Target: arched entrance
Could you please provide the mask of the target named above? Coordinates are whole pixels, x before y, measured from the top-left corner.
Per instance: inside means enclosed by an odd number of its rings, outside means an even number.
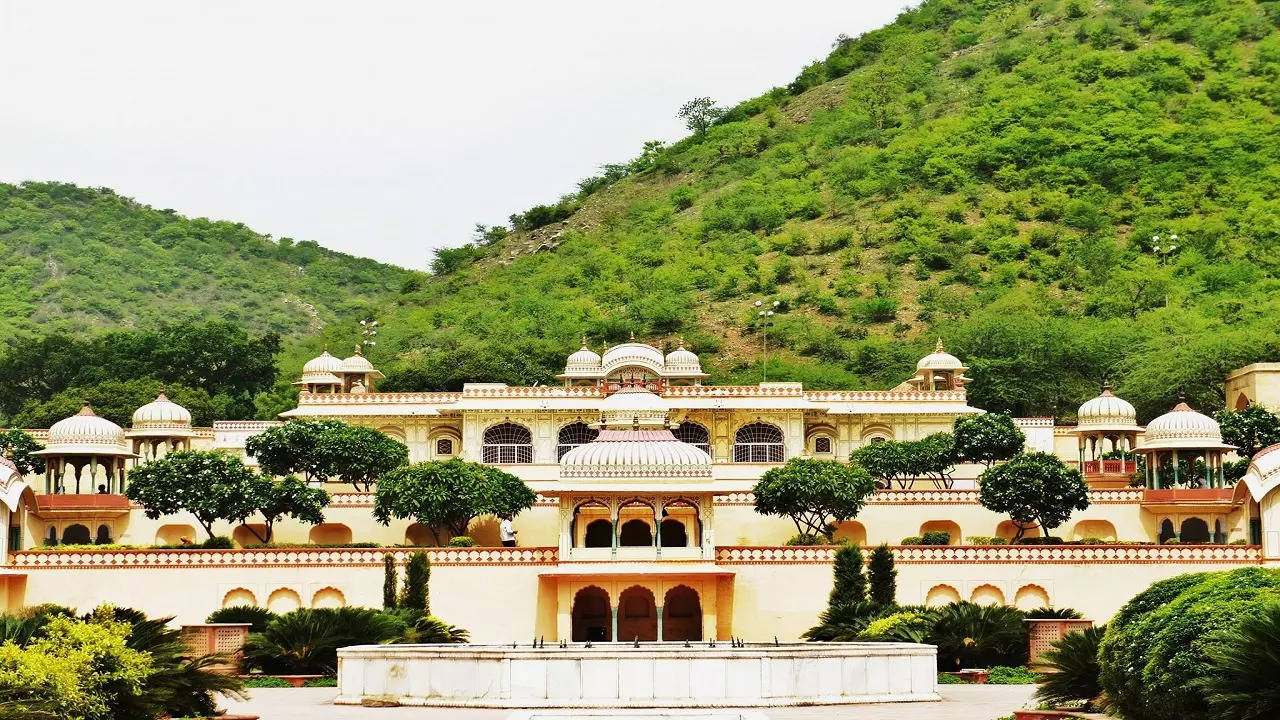
[[[654,545],[650,526],[646,521],[638,519],[631,519],[622,524],[619,534],[619,545],[626,547],[641,547]]]
[[[702,612],[698,593],[686,585],[679,585],[667,591],[664,601],[663,614],[663,639],[670,641],[700,641],[702,637]]]
[[[571,614],[572,618],[572,642],[602,642],[610,640],[611,616],[609,597],[606,591],[596,586],[589,586],[578,591],[574,598]]]
[[[619,599],[618,622],[618,636],[620,640],[627,641],[633,640],[648,641],[657,641],[657,613],[654,595],[649,589],[633,585],[622,592]]]
[[[1182,543],[1208,543],[1210,539],[1209,529],[1206,521],[1200,518],[1192,517],[1182,521],[1178,540]]]
[[[685,547],[689,544],[686,530],[682,522],[673,518],[668,518],[663,520],[660,526],[660,535],[661,545],[665,548]]]
[[[1158,535],[1158,541],[1163,544],[1163,543],[1172,538],[1176,537],[1173,524],[1170,519],[1165,519],[1161,522],[1160,531]]]
[[[597,519],[589,523],[586,528],[584,540],[584,546],[588,548],[606,548],[612,546],[612,526],[610,521],[605,519]]]
[[[78,523],[70,525],[64,529],[61,541],[63,545],[79,545],[90,544],[91,540],[90,532],[87,526]]]

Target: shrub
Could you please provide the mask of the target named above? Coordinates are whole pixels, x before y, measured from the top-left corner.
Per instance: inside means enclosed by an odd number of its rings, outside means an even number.
[[[946,673],[938,673],[937,678],[937,683],[941,685],[958,684],[973,684],[968,680],[958,676]]]
[[[1039,676],[1024,667],[996,666],[989,669],[988,684],[1003,685],[1018,685],[1033,684],[1037,682]]]
[[[414,644],[453,644],[465,643],[469,641],[469,631],[453,626],[434,616],[425,615],[416,618],[399,641]]]
[[[419,550],[411,555],[406,565],[404,596],[399,605],[406,609],[418,612],[424,615],[429,614],[429,592],[430,562],[427,553]]]
[[[289,688],[294,687],[287,681],[278,677],[264,676],[257,676],[244,679],[244,687],[249,688]]]
[[[934,614],[926,612],[905,611],[872,620],[856,638],[861,641],[888,642],[905,642],[920,643],[925,641],[933,627],[935,619]]]
[[[1082,619],[1084,615],[1074,608],[1063,608],[1042,607],[1026,612],[1026,619]]]
[[[322,687],[329,688],[337,686],[337,680],[336,676],[325,676],[323,677],[307,679],[303,684],[304,687]]]
[[[829,544],[827,539],[820,535],[801,533],[790,536],[784,544],[788,546],[816,546]]]
[[[920,545],[949,545],[951,541],[950,534],[946,531],[927,531],[920,537]]]
[[[950,604],[938,611],[938,618],[927,641],[938,646],[938,668],[948,670],[975,667],[991,667],[999,665],[1025,665],[1027,658],[1027,633],[1022,612],[1007,606],[990,606],[962,602]]]
[[[394,610],[398,605],[398,574],[397,567],[394,555],[387,552],[384,556],[383,608],[385,610]]]
[[[988,536],[968,536],[964,539],[971,545],[991,545],[993,538]]]
[[[250,623],[250,632],[263,632],[267,626],[277,615],[263,607],[240,605],[225,607],[214,611],[206,619],[206,623]]]
[[[892,606],[896,601],[896,575],[895,560],[892,552],[886,544],[881,544],[872,551],[868,568],[869,592],[870,600],[874,603],[886,606]]]
[[[1204,695],[1211,710],[1210,716],[1220,718],[1245,718],[1256,719],[1280,717],[1280,653],[1280,602],[1271,602],[1255,615],[1245,617],[1239,626],[1221,632],[1212,638],[1214,644],[1209,653],[1210,674],[1193,680],[1194,687]]]
[[[922,538],[918,536],[910,536],[904,538],[900,541],[900,545],[905,546],[922,545]]]
[[[1280,571],[1257,568],[1243,568],[1228,572],[1184,575],[1156,583],[1125,605],[1109,625],[1099,650],[1100,679],[1110,704],[1123,715],[1140,720],[1169,720],[1193,716],[1210,716],[1208,698],[1195,680],[1215,674],[1211,658],[1226,648],[1222,637],[1244,617],[1257,615],[1280,596]]]
[[[456,536],[451,538],[448,542],[448,546],[453,547],[475,547],[477,544],[473,538],[464,535],[462,536]]]
[[[300,609],[281,615],[270,622],[264,632],[251,634],[244,648],[244,663],[249,668],[275,674],[328,674],[336,671],[338,648],[352,645],[385,643],[400,638],[408,628],[406,620],[398,615],[365,608],[344,607],[335,609]]]
[[[886,614],[890,614],[894,611],[868,601],[830,606],[819,615],[819,625],[809,629],[801,636],[812,641],[853,641],[863,632],[871,621]]]
[[[235,547],[231,538],[224,536],[216,536],[211,537],[199,544],[199,547],[203,549],[232,549]]]
[[[1036,698],[1052,705],[1061,705],[1076,702],[1084,702],[1084,709],[1090,709],[1102,692],[1099,676],[1098,655],[1099,644],[1105,631],[1105,625],[1069,633],[1063,638],[1053,644],[1052,649],[1043,654],[1045,664],[1053,671],[1041,675],[1037,680]]]
[[[834,584],[829,596],[829,605],[861,602],[867,600],[867,580],[864,572],[865,562],[861,549],[856,544],[840,548],[836,553],[833,565]]]

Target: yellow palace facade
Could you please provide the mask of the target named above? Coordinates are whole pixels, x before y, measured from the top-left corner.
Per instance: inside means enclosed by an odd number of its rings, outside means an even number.
[[[344,359],[325,353],[302,368],[298,407],[282,415],[287,419],[332,418],[373,427],[406,444],[412,462],[456,457],[492,464],[524,479],[539,495],[534,507],[515,518],[518,547],[500,548],[496,518],[479,518],[469,530],[477,548],[430,548],[432,613],[470,630],[475,641],[744,638],[793,640],[816,621],[830,587],[833,548],[786,546],[796,529],[788,520],[755,514],[750,489],[765,471],[795,457],[842,459],[867,442],[917,439],[951,428],[955,418],[983,412],[967,403],[965,366],[940,346],[897,386],[883,391],[814,391],[786,381],[745,386],[709,386],[697,356],[683,346],[669,353],[631,341],[596,353],[584,346],[568,357],[558,385],[527,387],[472,382],[460,392],[382,393],[375,388],[382,375],[360,354]],[[896,546],[899,603],[940,604],[960,599],[1025,607],[1073,606],[1100,622],[1153,580],[1190,571],[1280,562],[1280,452],[1259,455],[1244,482],[1229,488],[1220,476],[1223,458],[1231,453],[1213,419],[1182,404],[1142,428],[1128,403],[1107,390],[1081,407],[1079,426],[1058,427],[1048,418],[1019,419],[1030,449],[1053,452],[1085,472],[1092,504],[1053,532],[1070,540],[1097,540],[1090,544],[997,546],[987,539],[1014,535],[1011,522],[977,503],[977,466],[959,465],[948,483],[922,479],[876,493],[856,519],[842,525],[836,535],[859,544]],[[257,548],[250,527],[215,527],[242,547],[231,550],[152,549],[147,546],[203,539],[191,518],[178,515],[151,520],[122,496],[131,466],[182,447],[243,453],[246,440],[273,422],[219,422],[212,428],[192,428],[189,412],[162,397],[138,410],[126,431],[89,409],[34,434],[46,445],[47,474],[24,478],[0,466],[0,518],[6,522],[0,590],[8,608],[51,601],[86,609],[106,601],[197,623],[218,607],[251,603],[276,609],[380,604],[384,553],[405,559],[414,547],[435,544],[428,529],[404,520],[383,526],[372,519],[373,496],[334,482],[323,524],[278,523],[275,547]],[[1235,402],[1270,404],[1280,367],[1262,363],[1231,374]],[[1135,455],[1200,463],[1195,478],[1150,474],[1131,488]],[[899,545],[903,537],[946,531],[950,546]],[[58,550],[58,545],[94,543],[104,549]]]

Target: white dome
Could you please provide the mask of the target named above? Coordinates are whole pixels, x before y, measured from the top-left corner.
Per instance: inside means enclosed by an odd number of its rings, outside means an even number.
[[[343,371],[343,361],[325,350],[321,355],[309,361],[304,365],[303,370],[304,375],[311,373],[338,373]]]
[[[1078,408],[1078,429],[1090,428],[1095,430],[1108,429],[1137,429],[1136,410],[1130,403],[1114,395],[1109,386],[1103,389],[1100,395],[1085,402]]]
[[[369,360],[362,355],[360,346],[356,345],[354,355],[341,361],[341,372],[348,375],[364,375],[376,378],[381,378],[385,377],[382,373],[375,368]]]
[[[125,434],[122,428],[109,420],[96,415],[87,403],[77,414],[54,423],[49,431],[45,449],[34,454],[39,455],[70,455],[74,454],[89,455],[132,455],[126,445]]]
[[[585,337],[584,336],[582,347],[573,353],[567,358],[565,374],[569,374],[577,372],[591,372],[600,370],[602,361],[601,356],[588,348]]]
[[[154,401],[138,408],[132,415],[132,426],[128,434],[132,436],[150,435],[172,437],[193,435],[192,426],[192,415],[187,409],[169,400],[163,392],[158,395]]]
[[[917,370],[963,370],[967,369],[959,359],[952,355],[945,352],[941,340],[938,340],[936,345],[935,352],[924,357],[917,362]]]
[[[642,387],[636,386],[629,386],[623,388],[606,398],[601,405],[602,424],[606,427],[629,427],[634,426],[661,427],[666,425],[669,406],[661,397]]]
[[[690,374],[702,375],[702,370],[698,356],[685,348],[683,341],[677,349],[666,355],[664,362],[666,372],[671,375]]]
[[[561,476],[567,478],[641,478],[664,477],[675,478],[710,477],[712,460],[707,452],[679,440],[668,430],[613,430],[605,429],[593,442],[578,446],[568,451],[561,460]]]
[[[1251,477],[1260,483],[1266,483],[1272,481],[1280,481],[1280,444],[1275,444],[1261,450],[1252,458],[1245,477]]]
[[[1224,444],[1218,423],[1211,418],[1193,410],[1185,402],[1181,402],[1169,412],[1154,419],[1148,424],[1140,446],[1136,451],[1180,448],[1193,449],[1234,449],[1234,446]]]
[[[642,343],[630,342],[607,348],[602,357],[602,366],[606,371],[616,368],[632,365],[644,366],[658,373],[662,372],[664,368],[664,356],[658,348]]]

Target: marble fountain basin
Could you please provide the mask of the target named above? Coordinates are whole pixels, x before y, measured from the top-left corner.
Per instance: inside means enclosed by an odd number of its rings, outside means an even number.
[[[386,645],[346,647],[338,651],[338,704],[395,703],[400,705],[508,708],[676,708],[769,707],[798,705],[936,701],[936,647],[909,643],[842,643],[746,644],[735,647],[726,642],[693,644],[648,642],[538,647],[483,645]]]

